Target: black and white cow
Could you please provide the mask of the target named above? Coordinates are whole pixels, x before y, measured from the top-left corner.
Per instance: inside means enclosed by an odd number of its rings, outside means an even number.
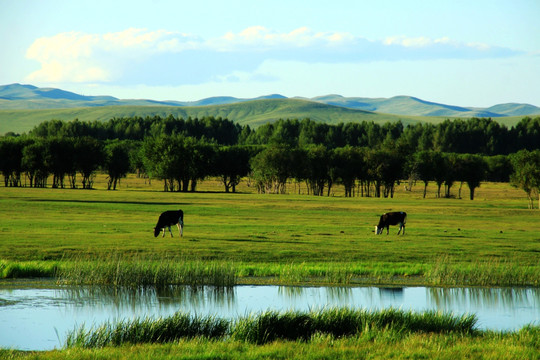
[[[184,224],[183,219],[184,215],[182,210],[173,211],[175,210],[169,210],[171,211],[166,211],[162,213],[159,217],[157,224],[154,228],[154,236],[157,237],[163,228],[163,233],[162,238],[165,234],[165,228],[168,228],[172,238],[173,236],[171,229],[171,226],[176,225],[178,226],[180,237],[183,237],[183,228]]]
[[[399,225],[400,227],[397,234],[399,235],[403,228],[403,235],[405,232],[405,227],[407,215],[405,212],[390,212],[384,214],[380,216],[379,224],[375,227],[375,231],[377,235],[382,233],[384,228],[388,229],[387,230],[387,236],[389,232],[389,225]]]

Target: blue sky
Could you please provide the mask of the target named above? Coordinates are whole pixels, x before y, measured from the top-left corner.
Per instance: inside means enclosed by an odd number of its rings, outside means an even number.
[[[57,87],[87,95],[110,95],[122,98],[149,98],[159,100],[195,100],[212,96],[254,97],[275,93],[291,96],[310,97],[329,94],[365,97],[415,96],[427,100],[456,105],[485,107],[506,102],[530,103],[540,107],[540,0],[488,1],[384,1],[253,1],[122,1],[100,1],[0,0],[0,36],[2,48],[0,59],[0,84],[25,83],[45,87]]]

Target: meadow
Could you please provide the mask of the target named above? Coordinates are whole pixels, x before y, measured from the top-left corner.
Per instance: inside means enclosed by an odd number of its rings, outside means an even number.
[[[59,283],[90,284],[109,284],[123,286],[165,286],[169,284],[210,284],[226,286],[242,283],[353,285],[528,286],[540,286],[540,234],[536,226],[539,211],[527,209],[525,193],[505,183],[482,183],[475,200],[435,197],[435,186],[430,184],[427,199],[422,198],[423,187],[419,184],[408,192],[399,186],[394,198],[345,198],[338,186],[331,197],[307,196],[305,187],[290,183],[287,195],[259,195],[245,181],[238,187],[239,193],[223,193],[220,183],[213,179],[200,183],[198,193],[166,193],[161,182],[139,179],[132,175],[122,181],[117,191],[107,191],[105,175],[97,175],[94,190],[15,188],[0,188],[0,278],[55,277]],[[227,336],[214,338],[204,334],[177,338],[164,343],[131,341],[88,346],[84,341],[114,334],[125,337],[142,329],[156,329],[156,322],[147,319],[107,324],[96,330],[76,329],[65,349],[42,352],[22,352],[0,348],[0,358],[85,358],[222,359],[245,358],[347,359],[384,358],[538,358],[538,327],[527,327],[519,331],[507,333],[474,330],[474,318],[462,318],[468,330],[433,330],[432,325],[414,325],[418,319],[398,327],[365,322],[352,333],[340,334],[318,329],[298,338],[282,336],[263,341],[249,340],[255,328],[263,323],[272,328],[290,329],[289,322],[310,323],[319,315],[269,313],[241,320]],[[180,239],[177,228],[172,228],[174,236],[153,238],[153,228],[161,211],[179,208],[185,211],[184,237]],[[396,236],[397,228],[391,227],[389,235],[374,235],[374,228],[381,213],[388,211],[407,211],[408,218],[405,236]],[[441,321],[457,321],[439,314],[420,315],[420,320],[436,321],[435,329],[441,329]],[[346,320],[347,310],[337,309],[338,314],[327,315],[329,327]],[[202,327],[226,328],[220,319],[202,319]],[[411,318],[411,314],[397,312],[398,317]],[[261,333],[266,337],[269,333],[264,327]]]
[[[197,272],[210,279],[216,273],[229,285],[235,283],[261,283],[301,284],[308,282],[331,284],[387,284],[523,286],[539,286],[540,276],[540,234],[533,224],[537,221],[537,211],[527,210],[523,192],[507,184],[487,183],[481,186],[474,201],[463,199],[422,198],[422,186],[418,185],[409,191],[399,188],[394,198],[344,198],[337,187],[334,196],[322,197],[307,195],[302,187],[291,183],[288,195],[258,195],[244,181],[236,194],[224,194],[218,181],[203,182],[198,193],[163,193],[161,181],[148,182],[132,176],[122,182],[119,191],[106,191],[105,177],[101,175],[96,179],[95,190],[12,188],[0,188],[0,277],[59,276],[77,283],[93,278],[95,283],[113,283],[122,277],[121,270],[105,271],[107,266],[111,269],[126,268],[132,279],[139,271],[141,279],[152,276],[143,273],[161,271],[164,275],[155,282],[186,282],[187,275]],[[152,231],[160,211],[180,208],[185,212],[184,238],[180,238],[177,229],[173,228],[174,237],[154,238]],[[381,213],[388,211],[406,211],[408,215],[406,235],[396,236],[397,228],[391,226],[390,235],[375,235],[373,230]]]

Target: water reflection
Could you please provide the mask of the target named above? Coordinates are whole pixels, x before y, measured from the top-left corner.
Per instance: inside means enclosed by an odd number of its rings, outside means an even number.
[[[203,286],[199,287],[179,286],[170,286],[157,288],[150,287],[130,288],[106,287],[67,287],[55,290],[56,297],[69,299],[67,305],[76,307],[81,306],[103,309],[113,306],[119,310],[142,310],[155,311],[155,309],[160,309],[174,307],[197,309],[207,307],[211,305],[219,305],[219,307],[233,307],[235,303],[235,289],[232,287],[225,287]]]
[[[536,289],[495,288],[428,288],[429,293],[429,297],[436,307],[440,308],[465,307],[469,306],[494,308],[501,307],[511,307],[515,304],[522,304],[527,307],[531,307],[540,302],[540,291]]]
[[[307,311],[331,307],[346,307],[376,310],[391,307],[417,311],[431,310],[461,314],[476,314],[479,320],[479,327],[483,329],[514,330],[532,322],[540,326],[540,289],[508,288],[434,288],[412,287],[301,287],[279,286],[239,286],[228,288],[171,286],[158,289],[152,288],[129,289],[106,287],[39,286],[3,286],[0,281],[0,346],[29,350],[40,350],[61,347],[66,333],[83,323],[89,325],[100,324],[108,320],[127,319],[138,317],[149,317],[169,316],[179,311],[192,314],[217,316],[225,318],[233,318],[255,312],[270,310],[284,311],[289,310]]]
[[[380,295],[382,299],[393,301],[402,301],[404,296],[404,288],[398,287],[392,287],[390,288],[379,288]]]

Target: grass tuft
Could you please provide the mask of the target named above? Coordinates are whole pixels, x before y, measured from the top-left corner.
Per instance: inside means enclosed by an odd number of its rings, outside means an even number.
[[[232,331],[233,338],[257,344],[263,344],[277,340],[308,340],[316,334],[326,334],[336,337],[351,336],[367,331],[393,330],[407,332],[448,333],[452,332],[469,333],[474,332],[477,320],[474,315],[464,315],[460,317],[430,311],[421,313],[392,309],[388,309],[375,312],[345,308],[335,308],[307,313],[291,311],[283,313],[269,311],[239,319],[235,324]]]
[[[0,279],[19,278],[53,277],[56,276],[58,268],[58,263],[42,262],[33,261],[29,262],[17,262],[5,260],[0,260]]]
[[[58,281],[65,284],[86,285],[104,285],[128,287],[134,288],[144,286],[150,286],[158,288],[162,288],[172,285],[185,285],[196,286],[211,285],[221,287],[229,287],[237,284],[237,278],[235,269],[232,263],[226,262],[212,262],[194,261],[170,262],[163,260],[154,261],[148,260],[125,259],[118,256],[111,256],[100,261],[80,259],[71,260],[58,270]]]
[[[203,337],[211,339],[222,338],[228,330],[228,321],[211,316],[203,317],[192,316],[181,313],[177,313],[170,317],[154,319],[150,318],[138,319],[130,321],[120,321],[116,323],[112,323],[108,322],[94,329],[87,329],[84,325],[67,335],[66,347],[101,348],[107,346],[118,346],[124,344],[153,343],[166,343],[175,341],[184,338],[189,339],[197,337]]]

